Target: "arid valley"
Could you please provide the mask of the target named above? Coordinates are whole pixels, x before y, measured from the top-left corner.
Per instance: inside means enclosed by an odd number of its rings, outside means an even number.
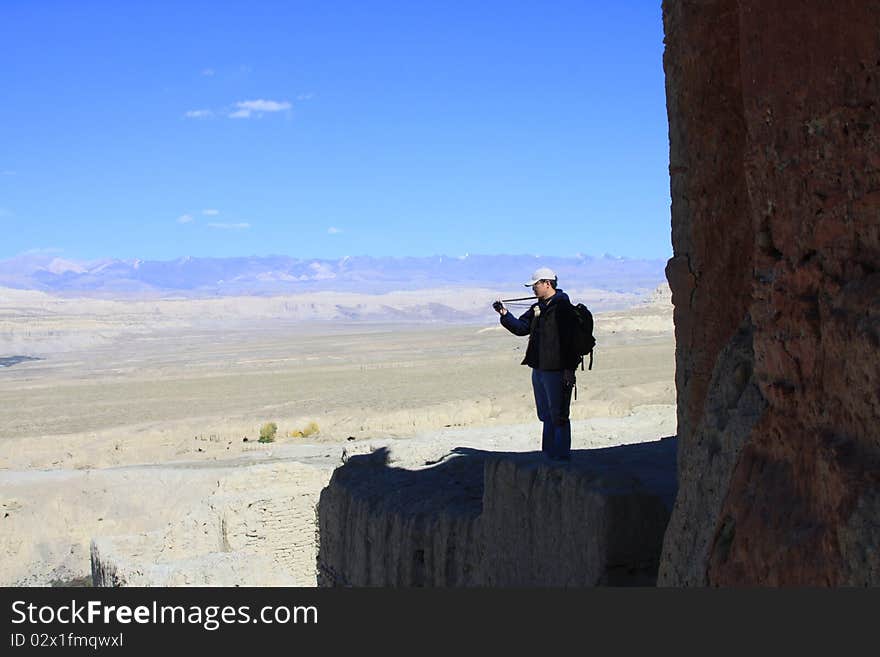
[[[527,368],[520,365],[526,341],[499,327],[488,290],[438,291],[413,299],[359,295],[163,301],[113,301],[51,297],[40,293],[0,289],[0,357],[11,359],[0,371],[0,585],[89,584],[95,551],[110,553],[131,584],[314,584],[314,501],[335,466],[351,455],[389,446],[394,462],[403,467],[427,467],[458,446],[526,452],[540,450],[540,435]],[[597,346],[593,371],[578,371],[577,399],[571,406],[575,450],[655,439],[676,433],[672,308],[666,286],[646,298],[585,291],[580,297],[595,309]],[[301,509],[288,518],[285,510],[248,517],[256,499]],[[274,442],[259,443],[260,427],[272,421],[278,428]],[[444,309],[455,303],[472,314],[450,321]],[[286,538],[279,543],[273,538],[272,522],[282,523]],[[206,528],[215,523],[223,527],[221,539]],[[365,318],[356,315],[372,304],[377,311]],[[244,564],[233,555],[250,554]]]

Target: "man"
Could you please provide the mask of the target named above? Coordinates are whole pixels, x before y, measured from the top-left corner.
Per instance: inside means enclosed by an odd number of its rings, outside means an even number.
[[[557,285],[557,275],[553,270],[543,267],[535,271],[530,282],[525,283],[525,287],[531,287],[538,301],[517,319],[498,300],[493,306],[500,316],[500,323],[512,333],[519,336],[530,335],[523,364],[532,367],[532,381],[538,417],[543,423],[542,452],[553,460],[570,460],[571,434],[569,411],[572,389],[575,383],[575,370],[581,359],[574,349],[575,313],[569,298]]]

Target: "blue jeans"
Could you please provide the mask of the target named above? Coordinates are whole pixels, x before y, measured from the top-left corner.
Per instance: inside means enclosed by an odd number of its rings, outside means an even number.
[[[543,423],[542,446],[542,452],[551,458],[570,460],[571,438],[571,428],[569,418],[569,412],[572,390],[562,385],[562,371],[551,371],[532,368],[532,381],[538,417]]]

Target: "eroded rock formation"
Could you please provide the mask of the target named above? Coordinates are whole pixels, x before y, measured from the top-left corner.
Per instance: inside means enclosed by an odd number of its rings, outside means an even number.
[[[214,470],[218,475],[215,491],[203,499],[196,499],[189,508],[182,503],[179,517],[162,530],[127,535],[95,537],[90,544],[93,586],[315,586],[315,508],[319,493],[329,479],[331,468],[288,461]]]
[[[661,544],[675,492],[675,440],[664,440],[603,449],[575,451],[571,465],[550,465],[536,453],[500,453],[461,448],[432,467],[408,469],[388,466],[386,450],[354,458],[334,472],[331,482],[321,494],[319,509],[318,585],[369,586],[545,586],[650,585],[655,582]]]
[[[877,585],[880,581],[880,356],[880,58],[880,2],[869,0],[787,2],[783,0],[666,0],[664,7],[674,257],[666,268],[675,306],[680,454],[680,491],[665,540],[659,583],[669,585]]]

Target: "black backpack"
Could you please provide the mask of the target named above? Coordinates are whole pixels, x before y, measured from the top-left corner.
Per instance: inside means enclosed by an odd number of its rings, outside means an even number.
[[[589,309],[582,302],[572,306],[576,320],[576,327],[574,339],[574,347],[577,354],[581,356],[581,369],[584,370],[583,357],[589,354],[590,360],[588,369],[592,370],[593,358],[593,350],[596,344],[593,334],[594,325],[593,316]]]

